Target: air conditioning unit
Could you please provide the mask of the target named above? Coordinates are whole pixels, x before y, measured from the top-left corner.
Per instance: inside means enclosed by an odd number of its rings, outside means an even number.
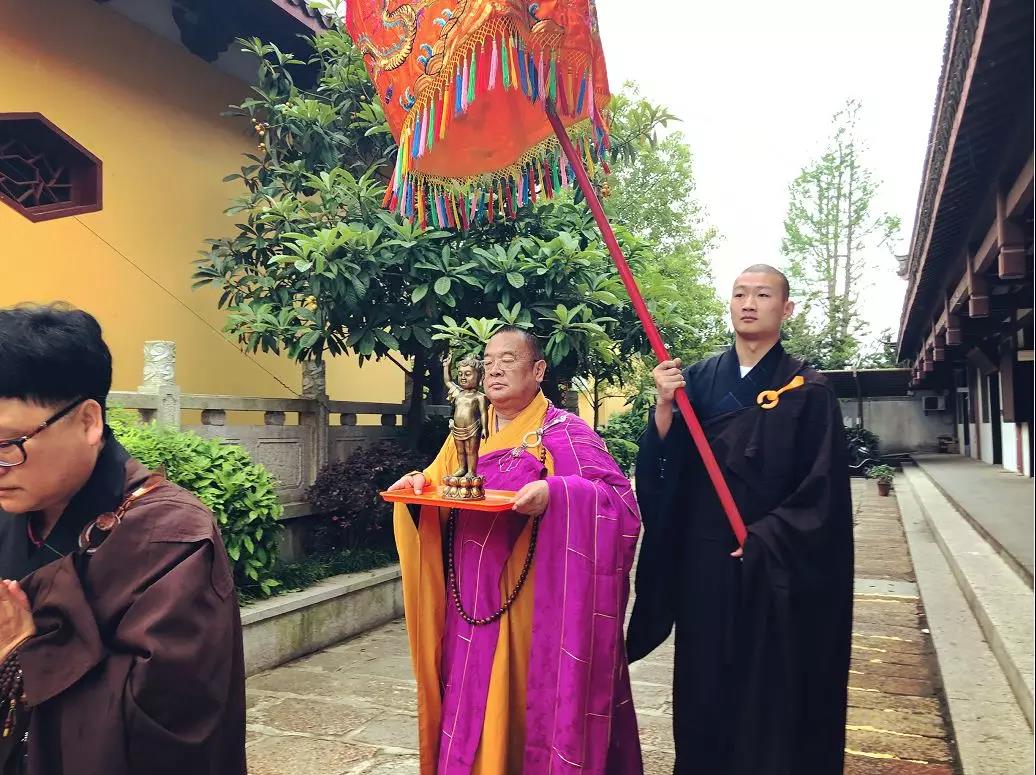
[[[944,412],[946,408],[944,396],[939,395],[937,396],[926,396],[922,397],[923,409],[926,414],[936,412]]]

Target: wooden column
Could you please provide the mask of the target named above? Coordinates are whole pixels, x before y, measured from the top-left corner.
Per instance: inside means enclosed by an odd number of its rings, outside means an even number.
[[[1016,409],[1015,386],[1015,366],[1016,354],[1012,343],[1008,343],[1001,348],[999,367],[1000,376],[1002,420],[1006,423],[1016,423],[1018,413]]]
[[[934,335],[933,346],[933,360],[937,362],[941,362],[945,360],[946,356],[946,349],[947,339],[946,335],[939,333]]]
[[[988,317],[990,313],[990,305],[988,283],[985,277],[975,272],[970,251],[964,251],[965,267],[969,297],[968,308],[968,315],[972,318],[981,318]]]
[[[947,325],[945,337],[946,344],[949,346],[957,346],[963,343],[963,336],[961,327],[960,318],[956,315],[948,312],[947,313]]]
[[[1008,217],[1006,200],[1004,192],[998,192],[996,200],[996,225],[999,248],[998,259],[998,275],[1000,279],[1019,279],[1025,277],[1025,238],[1022,229]]]

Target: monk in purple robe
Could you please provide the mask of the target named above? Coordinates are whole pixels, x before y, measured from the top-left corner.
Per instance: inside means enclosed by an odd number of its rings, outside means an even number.
[[[487,488],[517,491],[511,511],[495,513],[396,506],[395,532],[403,573],[405,612],[418,691],[421,775],[536,775],[554,773],[637,775],[643,771],[623,638],[631,568],[640,527],[638,510],[630,485],[601,440],[580,418],[551,405],[539,390],[547,365],[537,340],[525,331],[506,327],[489,340],[485,353],[485,389],[490,402],[488,438],[482,445],[477,469]],[[429,468],[403,477],[393,488],[421,490],[437,484],[456,467],[456,447],[450,439]]]

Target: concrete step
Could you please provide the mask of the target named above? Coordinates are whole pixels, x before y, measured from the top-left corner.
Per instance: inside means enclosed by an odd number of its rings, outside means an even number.
[[[908,483],[922,514],[956,581],[1030,728],[1034,722],[1034,627],[1036,620],[1034,593],[1003,559],[996,548],[983,538],[919,468],[907,465],[901,478]]]
[[[1034,586],[1033,573],[1034,536],[1034,489],[1033,480],[985,463],[956,455],[917,455],[914,461],[940,492],[983,538],[993,546],[1005,561],[1022,579],[1031,590]],[[995,509],[988,508],[991,503],[996,505]]]
[[[1033,772],[1034,752],[1032,732],[994,655],[947,561],[908,478],[900,474],[896,481],[897,499],[935,653],[962,775],[1029,775]]]

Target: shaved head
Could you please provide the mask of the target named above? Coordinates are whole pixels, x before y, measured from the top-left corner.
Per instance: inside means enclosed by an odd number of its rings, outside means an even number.
[[[755,264],[745,269],[735,280],[730,303],[731,320],[738,338],[742,340],[762,342],[777,341],[782,324],[793,314],[794,304],[789,297],[789,284],[785,274],[769,264]]]
[[[790,287],[789,282],[784,273],[771,265],[759,263],[760,264],[754,264],[744,269],[741,274],[769,274],[777,276],[781,280],[779,284],[783,295],[783,300],[789,299],[790,295]]]

